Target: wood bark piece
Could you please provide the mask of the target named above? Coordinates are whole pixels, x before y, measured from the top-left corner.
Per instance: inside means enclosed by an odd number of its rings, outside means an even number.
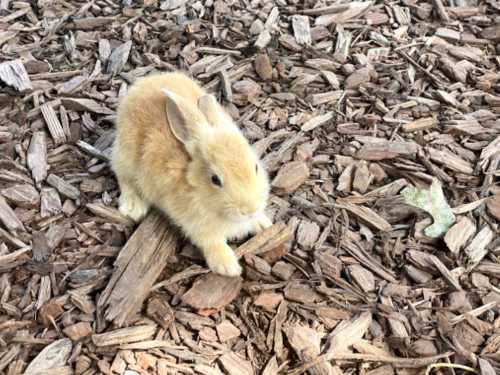
[[[153,297],[148,303],[146,313],[151,318],[163,328],[167,330],[174,320],[174,314],[170,306],[167,301],[159,297]]]
[[[465,252],[471,264],[476,265],[485,257],[488,252],[487,247],[494,238],[494,234],[491,228],[486,224],[479,232],[469,244],[466,248]]]
[[[334,113],[332,112],[328,112],[328,113],[321,115],[316,116],[312,118],[302,125],[301,130],[305,132],[310,131],[329,122],[333,117]]]
[[[242,277],[228,277],[213,273],[209,273],[198,278],[193,285],[182,297],[182,302],[198,310],[212,309],[219,310],[228,304],[238,296],[242,286]]]
[[[341,11],[334,13],[320,15],[320,16],[316,18],[315,25],[318,26],[327,26],[333,23],[340,24],[344,23],[351,19],[359,16],[365,12],[370,8],[373,3],[372,1],[360,2],[355,1],[347,4],[344,4],[348,6]]]
[[[64,329],[63,331],[65,335],[69,337],[72,341],[77,341],[82,339],[88,336],[92,333],[92,328],[88,322],[81,322],[69,326]]]
[[[50,133],[56,145],[59,145],[66,142],[66,136],[63,129],[61,124],[53,107],[48,104],[45,104],[40,107],[40,109],[46,123]]]
[[[91,112],[100,114],[109,115],[114,114],[114,112],[108,108],[101,105],[93,99],[79,98],[62,98],[61,101],[62,105],[67,109],[72,110],[79,112],[86,112],[84,111]]]
[[[363,160],[357,164],[354,176],[352,185],[353,189],[357,191],[362,194],[366,193],[373,179],[373,175],[370,172],[366,161]]]
[[[114,222],[120,224],[128,226],[134,225],[133,221],[127,217],[123,215],[115,208],[111,207],[98,203],[88,203],[86,206],[91,212],[97,216]]]
[[[456,254],[461,250],[470,238],[474,235],[476,231],[476,227],[474,223],[467,217],[463,217],[458,220],[458,222],[449,229],[444,238],[444,240],[450,251]]]
[[[329,336],[330,345],[327,353],[333,353],[338,354],[345,353],[349,353],[351,345],[355,343],[356,341],[361,340],[367,331],[372,321],[372,316],[371,312],[365,312],[347,322],[347,320],[341,321]]]
[[[281,167],[278,173],[272,182],[272,186],[276,191],[278,193],[283,194],[287,194],[292,192],[296,190],[306,181],[309,176],[310,170],[306,163],[301,161],[294,161],[286,164]]]
[[[242,257],[247,254],[262,254],[277,248],[291,239],[291,232],[288,226],[283,223],[277,223],[254,236],[236,249],[235,253],[238,257]]]
[[[16,206],[29,209],[34,208],[38,206],[40,202],[40,196],[37,190],[31,185],[25,184],[20,185],[15,185],[11,187],[2,190],[1,192],[4,197],[10,202]]]
[[[169,225],[166,219],[158,212],[152,210],[132,235],[119,254],[114,264],[115,269],[109,282],[98,301],[98,311],[103,314],[105,319],[113,322],[118,326],[123,326],[133,315],[139,311],[151,288],[163,269],[167,258],[176,250],[176,236],[174,231]],[[134,293],[129,292],[132,285],[134,289]]]
[[[43,349],[31,362],[27,367],[24,373],[25,375],[38,374],[46,371],[50,374],[49,370],[62,367],[66,364],[70,356],[73,345],[69,339],[62,339],[54,342]]]
[[[16,215],[13,209],[9,205],[3,196],[0,196],[0,221],[10,232],[24,231],[25,229],[23,224]]]
[[[7,61],[0,64],[0,81],[2,81],[6,84],[13,87],[20,92],[24,92],[33,88],[33,87],[27,72],[21,60],[17,59],[18,60]]]
[[[241,332],[238,328],[233,325],[230,321],[226,320],[225,320],[216,326],[216,328],[217,334],[221,342],[226,342],[240,336]]]
[[[124,344],[136,342],[150,339],[154,334],[156,330],[156,326],[146,325],[138,326],[117,329],[113,331],[109,331],[105,333],[92,335],[92,342],[98,347]]]
[[[500,221],[500,194],[496,194],[496,195],[491,197],[487,199],[486,204],[488,212],[497,220]]]
[[[431,129],[437,125],[437,119],[433,117],[429,117],[425,118],[422,118],[402,125],[402,130],[409,133],[419,131]]]
[[[290,344],[297,355],[302,362],[307,363],[315,360],[320,355],[321,351],[320,342],[321,344],[321,335],[315,330],[306,326],[295,324],[285,327],[284,331]],[[332,365],[328,362],[321,362],[307,370],[310,375],[327,375],[333,373]]]
[[[384,232],[393,230],[391,224],[389,223],[375,212],[369,208],[349,203],[348,202],[335,206],[338,208],[345,209],[353,214],[368,225],[373,228]]]
[[[107,72],[113,75],[115,75],[121,72],[127,62],[131,49],[132,45],[132,41],[127,41],[115,49],[110,55],[107,68]]]
[[[228,375],[254,375],[255,373],[251,363],[242,358],[234,352],[230,352],[219,357],[219,361],[222,366]]]
[[[408,142],[399,142],[382,140],[378,142],[366,143],[356,152],[355,157],[360,159],[374,161],[378,161],[386,159],[391,159],[403,156],[414,158],[417,153],[419,147],[416,143]]]
[[[312,43],[311,32],[310,30],[309,19],[307,16],[295,15],[292,18],[292,26],[294,33],[295,38],[298,44],[309,45]]]
[[[56,189],[62,195],[75,200],[80,197],[80,192],[78,189],[54,174],[50,174],[47,178],[47,183]]]
[[[261,79],[266,80],[270,80],[272,77],[272,70],[273,70],[269,56],[265,53],[262,53],[257,55],[254,62],[254,66],[257,73]]]
[[[45,132],[40,131],[33,133],[28,150],[27,155],[27,165],[30,170],[37,186],[40,186],[41,182],[47,177],[48,166],[47,161],[47,153],[46,136]]]

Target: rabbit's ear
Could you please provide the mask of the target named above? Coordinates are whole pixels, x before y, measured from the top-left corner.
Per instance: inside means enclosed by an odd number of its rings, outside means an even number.
[[[166,101],[166,113],[170,128],[174,136],[181,142],[185,144],[193,140],[193,136],[190,121],[190,112],[182,97],[179,96],[166,89],[162,89],[162,93],[165,95]]]
[[[217,102],[215,96],[207,94],[200,97],[198,101],[198,107],[203,114],[204,114],[210,125],[215,126],[219,125],[224,120],[222,110]]]

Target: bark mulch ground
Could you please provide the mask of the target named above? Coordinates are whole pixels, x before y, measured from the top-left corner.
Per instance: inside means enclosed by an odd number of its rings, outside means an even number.
[[[30,1],[0,0],[0,374],[232,374],[346,374],[389,375],[474,373],[492,375],[500,372],[500,239],[498,235],[500,214],[500,7],[496,1],[457,0],[345,1],[252,0]],[[243,278],[225,278],[209,273],[199,254],[155,211],[137,226],[116,211],[119,191],[108,162],[113,139],[116,106],[134,80],[150,72],[184,69],[219,97],[261,155],[270,174],[273,191],[268,210],[275,226],[235,246],[245,268]],[[427,189],[433,181],[440,181],[455,220],[444,236],[428,237],[432,217],[408,203],[400,191],[413,186]]]

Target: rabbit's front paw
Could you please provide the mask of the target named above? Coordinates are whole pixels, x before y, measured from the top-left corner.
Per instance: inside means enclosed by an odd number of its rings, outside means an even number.
[[[122,215],[127,216],[136,222],[139,222],[147,213],[149,209],[149,204],[142,199],[134,192],[130,190],[122,190],[119,200],[119,210]]]
[[[213,272],[226,276],[230,276],[232,277],[241,275],[242,269],[234,252],[228,245],[224,244],[224,246],[218,247],[205,252],[206,261],[208,266]]]
[[[254,233],[258,233],[272,226],[272,223],[270,219],[263,213],[264,214],[259,215],[259,217],[255,219],[253,226],[253,231]]]

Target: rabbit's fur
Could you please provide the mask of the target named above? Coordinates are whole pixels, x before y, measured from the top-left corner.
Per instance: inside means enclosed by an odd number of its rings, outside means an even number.
[[[176,224],[180,227],[191,241],[202,250],[207,263],[211,270],[224,275],[233,276],[241,274],[241,268],[234,253],[227,243],[227,239],[240,238],[270,226],[271,222],[264,213],[269,191],[268,177],[257,156],[238,128],[212,95],[207,95],[198,84],[182,73],[165,73],[142,78],[132,85],[119,105],[117,117],[117,135],[113,151],[112,166],[117,177],[121,192],[119,203],[120,212],[137,221],[143,218],[151,205],[158,207]]]

